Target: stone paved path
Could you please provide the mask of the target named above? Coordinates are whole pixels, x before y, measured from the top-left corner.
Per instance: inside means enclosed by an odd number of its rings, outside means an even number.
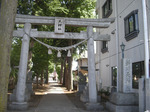
[[[35,108],[31,108],[27,111],[21,111],[24,112],[91,112],[89,111],[84,110],[86,109],[80,108],[79,108],[73,104],[67,96],[67,94],[66,96],[67,92],[64,87],[61,87],[58,83],[54,82],[52,83],[50,83],[50,87],[49,89],[41,99],[39,105]],[[19,112],[17,111],[6,111],[9,112]],[[97,112],[95,111],[90,111],[93,112]],[[101,111],[96,111],[99,112]],[[102,111],[105,112],[107,111]]]
[[[44,97],[40,100],[42,101],[40,102],[38,107],[36,108],[35,112],[82,112],[76,108],[64,93],[63,89],[60,87],[55,83],[51,83],[51,86],[48,92],[47,91],[47,95],[43,96]]]

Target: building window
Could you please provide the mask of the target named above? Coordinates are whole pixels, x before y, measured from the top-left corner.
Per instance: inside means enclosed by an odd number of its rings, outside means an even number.
[[[139,85],[138,87],[138,79],[142,77],[142,75],[143,77],[145,73],[144,70],[144,61],[140,62],[137,62],[132,64],[132,87],[136,89],[138,89]]]
[[[116,67],[112,67],[112,86],[117,86],[117,67],[115,66]]]
[[[102,8],[103,14],[103,18],[105,18],[109,17],[112,13],[112,0],[107,0],[103,6]]]
[[[125,30],[125,39],[128,41],[136,37],[137,37],[137,36],[139,32],[138,16],[138,10],[133,10],[135,11],[132,11],[129,15],[124,18]]]
[[[101,51],[102,53],[106,53],[108,50],[108,46],[107,41],[102,41],[102,47]]]

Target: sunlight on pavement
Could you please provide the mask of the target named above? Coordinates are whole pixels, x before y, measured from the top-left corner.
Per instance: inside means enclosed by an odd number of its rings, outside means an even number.
[[[65,90],[67,89],[65,87],[61,87],[61,85],[56,82],[51,82],[50,85],[50,89],[46,92],[44,93],[47,94],[60,94],[73,93],[72,91]]]

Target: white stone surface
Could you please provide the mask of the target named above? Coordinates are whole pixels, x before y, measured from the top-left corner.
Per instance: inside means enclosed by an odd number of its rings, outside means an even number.
[[[144,82],[145,84],[145,79],[144,78],[140,78],[139,81],[139,112],[144,112],[145,108],[145,85]]]
[[[54,38],[59,39],[57,38],[62,39],[87,39],[87,34],[86,32],[76,33],[70,32],[72,33],[68,32],[63,34],[62,33],[60,34],[53,32],[43,31],[39,31],[31,30],[30,35],[30,37],[41,38],[52,38],[56,39]],[[95,42],[96,41],[105,41],[103,40],[107,41],[110,41],[110,35],[102,35],[98,33],[94,32],[92,36]],[[13,32],[13,36],[18,37],[22,37],[24,35],[24,31],[22,30],[14,30]]]
[[[146,91],[145,90],[146,93],[146,110],[150,110],[150,79],[146,79],[146,89],[145,87]]]
[[[139,112],[138,109],[139,111],[138,104],[138,94],[132,93],[125,93],[119,92],[115,92],[111,94],[109,100],[106,104],[106,108],[111,112]]]
[[[132,64],[130,59],[122,59],[123,64],[122,62],[123,66],[122,65],[123,74],[119,74],[123,76],[122,84],[121,85],[123,86],[122,89],[124,93],[128,93],[132,92]]]
[[[110,26],[111,22],[114,22],[115,18],[101,19],[88,19],[72,18],[64,18],[65,22],[65,25],[71,26],[86,27],[90,25],[94,26],[92,27],[103,28],[108,28]],[[44,25],[54,25],[55,21],[55,17],[45,17],[37,16],[21,15],[17,15],[15,21],[16,24],[21,24],[28,23],[40,25],[42,24],[42,25],[46,24]]]
[[[62,18],[55,18],[55,33],[57,33],[61,34],[65,32],[65,20]]]
[[[93,33],[93,27],[91,26],[90,25],[87,29],[88,37],[89,39],[87,43],[88,49],[88,79],[89,83],[88,81],[89,85],[89,103],[97,103],[97,97],[96,82],[96,78],[95,74],[96,76],[95,69],[95,62],[94,47],[94,41],[92,37],[91,39],[91,37]]]
[[[19,102],[24,102],[25,98],[25,92],[26,84],[27,68],[28,57],[29,47],[30,37],[27,35],[29,34],[31,29],[31,25],[30,23],[26,23],[24,26],[24,30],[27,34],[26,33],[23,37],[21,50],[21,54],[19,68],[18,79],[17,84],[16,97],[16,101]]]

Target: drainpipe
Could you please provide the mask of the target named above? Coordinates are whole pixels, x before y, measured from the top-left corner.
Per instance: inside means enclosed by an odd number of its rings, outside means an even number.
[[[142,0],[142,5],[143,9],[142,7],[143,15],[143,24],[144,38],[144,44],[145,58],[145,78],[148,79],[149,79],[149,51],[148,36],[148,28],[147,23],[148,25],[147,19],[147,15],[146,4],[146,0]]]
[[[119,68],[118,69],[119,66],[119,33],[118,29],[119,31],[118,27],[119,23],[118,25],[118,16],[117,18],[118,14],[117,16],[118,12],[118,7],[117,0],[115,0],[115,19],[116,25],[115,23],[116,31],[116,51],[117,65],[117,93],[119,90],[119,70],[118,72]]]

